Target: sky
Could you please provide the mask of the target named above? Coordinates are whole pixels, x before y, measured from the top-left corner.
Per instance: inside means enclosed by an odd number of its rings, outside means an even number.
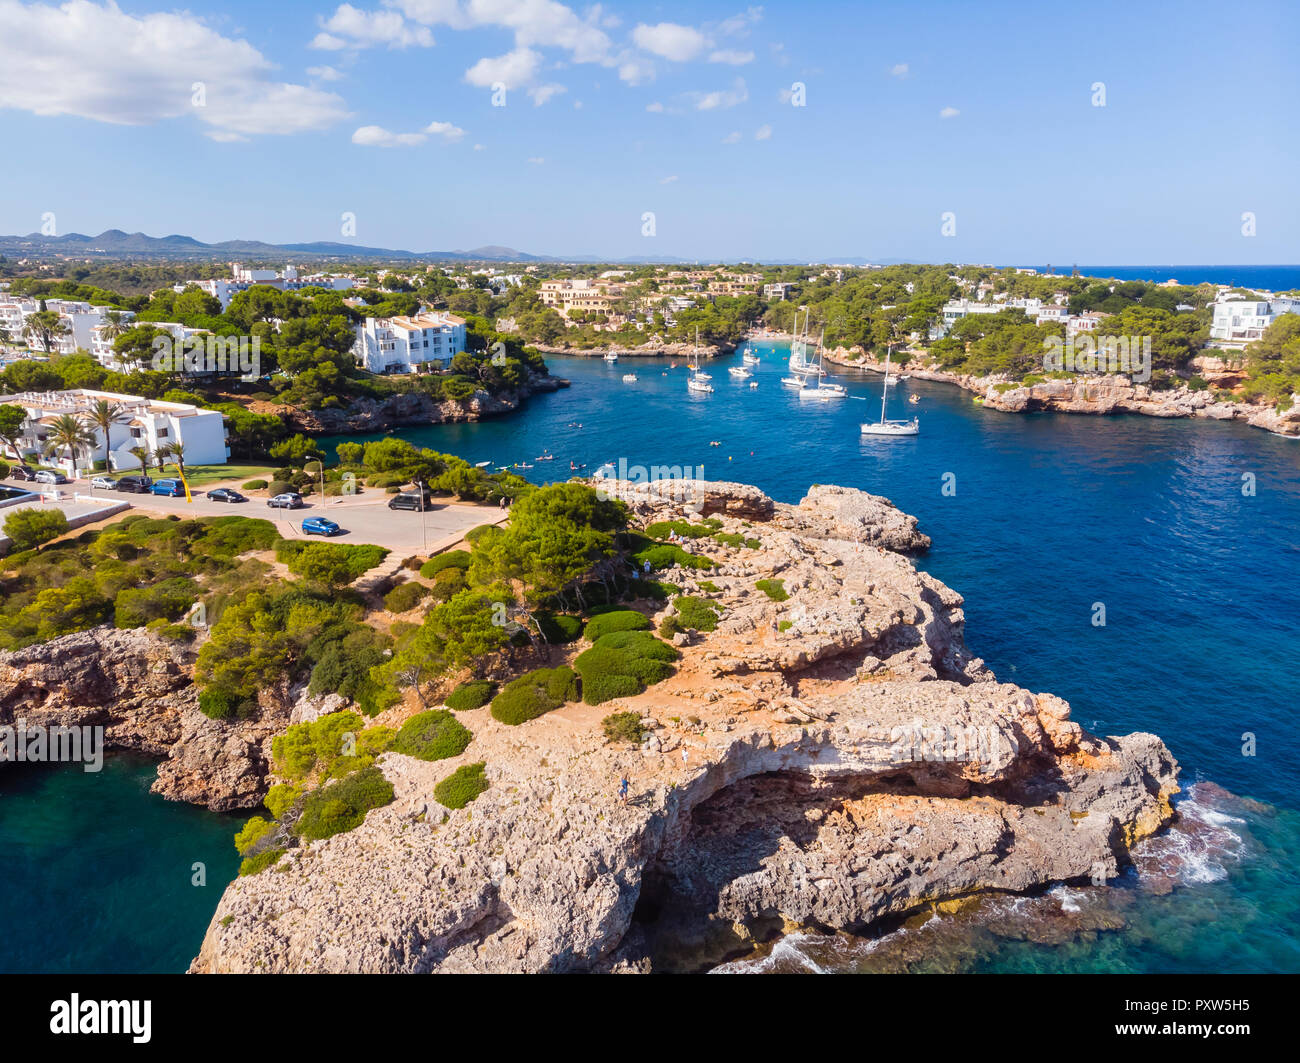
[[[97,233],[108,228],[218,240],[333,241],[427,252],[504,245],[535,254],[718,260],[838,261],[850,258],[1034,264],[1300,263],[1300,23],[1291,0],[1211,4],[930,2],[611,2],[593,6],[546,0],[360,0],[347,4],[284,0],[195,0],[184,8],[143,0],[0,1],[0,132],[9,148],[0,173],[0,233]]]

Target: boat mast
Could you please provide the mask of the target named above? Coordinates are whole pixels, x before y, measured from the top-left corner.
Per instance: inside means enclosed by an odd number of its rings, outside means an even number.
[[[884,378],[884,382],[882,386],[882,399],[881,426],[885,424],[890,362],[890,358],[892,351],[892,346],[887,344],[887,357]]]

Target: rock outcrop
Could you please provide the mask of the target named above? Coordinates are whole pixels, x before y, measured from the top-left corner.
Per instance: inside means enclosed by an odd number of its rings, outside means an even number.
[[[797,507],[775,503],[751,489],[708,483],[676,499],[650,485],[604,482],[644,520],[697,516],[701,494],[728,530],[759,540],[758,548],[697,539],[716,567],[660,574],[722,607],[716,631],[686,635],[678,673],[641,694],[595,706],[570,704],[518,727],[501,725],[484,708],[458,714],[475,735],[463,755],[431,764],[390,752],[378,761],[397,797],[352,831],[293,850],[271,869],[230,884],[191,969],[197,972],[357,971],[460,972],[699,969],[783,927],[850,928],[987,890],[1022,891],[1055,881],[1114,876],[1131,846],[1171,819],[1178,767],[1156,736],[1093,737],[1072,721],[1061,699],[997,681],[965,647],[962,598],[895,551],[922,549],[924,537],[885,500],[838,488],[815,488]],[[433,785],[463,764],[484,761],[491,787],[463,810],[445,809],[433,798]],[[648,736],[640,747],[606,741],[599,721],[619,710],[639,713]],[[755,590],[757,580],[781,581],[774,596]],[[630,780],[631,800],[617,797],[622,778]]]
[[[270,713],[257,721],[217,722],[200,713],[192,680],[192,654],[184,647],[142,628],[123,630],[102,626],[15,651],[0,652],[0,726],[25,721],[27,727],[104,727],[104,747],[163,758],[152,791],[168,798],[202,804],[216,812],[255,807],[265,796],[269,737],[285,728],[289,717]]]
[[[1127,413],[1163,418],[1198,418],[1224,421],[1239,420],[1253,427],[1291,437],[1300,437],[1300,395],[1293,396],[1290,408],[1281,411],[1271,405],[1217,399],[1209,389],[1194,390],[1184,385],[1160,390],[1122,375],[1086,375],[1069,378],[1047,378],[1027,385],[1003,376],[979,376],[950,372],[920,363],[909,363],[906,370],[912,378],[952,384],[976,394],[985,408],[1014,413],[1042,411],[1100,415]],[[1206,379],[1229,388],[1242,380],[1242,370],[1234,369],[1223,359],[1202,355],[1193,364]],[[825,353],[826,361],[846,367],[883,373],[884,363],[867,359],[858,348],[850,351],[841,348]]]

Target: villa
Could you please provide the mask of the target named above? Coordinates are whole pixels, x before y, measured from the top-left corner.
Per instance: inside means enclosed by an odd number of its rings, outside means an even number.
[[[359,365],[371,373],[380,374],[425,372],[448,369],[455,355],[465,350],[466,333],[465,320],[447,313],[428,311],[413,317],[369,318],[357,328],[353,352]]]
[[[1242,345],[1260,339],[1265,331],[1281,316],[1288,313],[1300,313],[1300,298],[1271,296],[1267,298],[1251,299],[1229,293],[1222,293],[1213,305],[1213,317],[1210,329],[1211,340],[1230,345]]]
[[[140,468],[141,460],[130,452],[132,448],[147,447],[152,454],[167,444],[182,444],[187,465],[225,464],[229,457],[224,418],[218,411],[202,409],[191,405],[88,389],[74,389],[64,391],[23,393],[0,397],[0,403],[22,406],[27,414],[26,432],[23,441],[27,452],[42,456],[41,460],[72,472],[72,462],[67,454],[44,459],[43,451],[48,435],[48,427],[57,417],[70,414],[85,419],[96,400],[106,400],[119,406],[121,422],[113,425],[109,433],[110,471]],[[97,427],[87,424],[97,439],[89,454],[78,455],[77,467],[84,468],[104,458],[104,433]]]

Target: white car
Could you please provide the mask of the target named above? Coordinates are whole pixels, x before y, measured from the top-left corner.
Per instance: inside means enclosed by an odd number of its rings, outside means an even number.
[[[92,488],[108,490],[116,490],[116,482],[112,477],[101,475],[92,478],[91,483]]]

